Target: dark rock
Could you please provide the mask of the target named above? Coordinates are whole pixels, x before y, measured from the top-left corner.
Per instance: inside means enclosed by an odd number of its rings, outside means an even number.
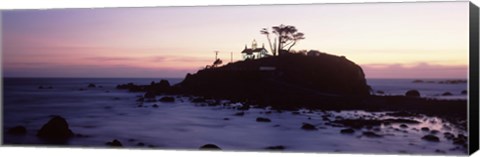
[[[67,122],[63,117],[57,116],[52,117],[47,123],[43,125],[41,129],[37,132],[37,136],[39,137],[53,139],[67,139],[74,136],[73,132],[70,130]]]
[[[198,149],[203,150],[221,150],[221,148],[213,144],[207,144],[202,146]]]
[[[343,129],[339,132],[342,134],[353,134],[355,131],[353,129],[349,128],[347,129]]]
[[[427,141],[434,142],[438,142],[441,140],[439,138],[434,135],[426,135],[422,137],[422,139]]]
[[[401,124],[400,127],[403,128],[408,128],[408,126],[404,124]]]
[[[431,130],[427,127],[422,127],[421,130],[427,132]]]
[[[389,116],[400,117],[418,117],[419,115],[414,113],[402,111],[398,112],[387,113],[385,114]]]
[[[198,71],[194,74],[188,74],[182,82],[174,86],[179,90],[189,95],[208,96],[225,99],[246,101],[261,105],[265,105],[269,104],[276,108],[287,109],[298,109],[301,105],[315,103],[310,100],[320,101],[317,97],[325,94],[315,95],[311,93],[325,93],[326,96],[337,95],[345,95],[368,96],[370,93],[370,89],[366,82],[365,76],[361,67],[343,57],[335,56],[326,54],[318,57],[311,57],[300,55],[288,54],[283,56],[267,57],[254,60],[245,61],[241,61],[214,68],[206,68]],[[275,72],[265,72],[259,69],[267,65],[276,68]],[[295,67],[290,66],[291,63],[298,63]],[[335,70],[328,67],[335,67]],[[298,106],[289,104],[299,104]]]
[[[463,90],[462,89],[461,94],[464,95],[468,94],[467,90]]]
[[[449,140],[456,138],[455,137],[452,133],[448,132],[445,132],[444,135],[445,138]]]
[[[265,149],[272,150],[283,150],[286,148],[284,146],[280,145],[276,146],[270,146],[265,148]]]
[[[468,138],[462,134],[458,134],[456,138],[453,138],[453,144],[467,146],[467,144]]]
[[[338,120],[334,121],[334,123],[343,124],[341,125],[345,126],[358,129],[365,127],[367,127],[378,126],[382,124],[382,121],[378,120],[374,120],[356,119],[346,119],[342,120]]]
[[[381,90],[376,91],[377,94],[383,94],[381,95],[385,94],[385,92]]]
[[[452,96],[453,94],[449,92],[445,92],[441,95],[444,96]]]
[[[245,111],[250,109],[250,105],[246,104],[244,104],[237,109],[240,110]]]
[[[153,92],[149,92],[151,91],[147,92],[144,94],[144,98],[152,99],[156,97],[156,94]]]
[[[136,144],[138,145],[136,146],[145,146],[145,144],[141,142],[140,142]]]
[[[437,153],[446,154],[446,152],[442,150],[436,149],[435,152]]]
[[[223,118],[223,120],[230,120],[230,118]]]
[[[297,111],[293,111],[292,114],[295,115],[299,115],[301,113]]]
[[[16,126],[12,128],[8,129],[7,133],[9,134],[16,135],[25,135],[27,132],[26,128],[23,126],[19,126],[21,125],[17,126]]]
[[[121,142],[116,139],[112,140],[114,141],[108,142],[107,141],[106,145],[114,147],[122,147],[123,146]]]
[[[420,92],[417,90],[410,90],[406,92],[405,95],[405,96],[410,97],[420,97]]]
[[[431,129],[430,134],[436,134],[440,132],[437,130],[432,130]]]
[[[307,123],[303,123],[301,129],[310,131],[317,130],[317,129],[314,125]]]
[[[261,117],[256,118],[256,121],[259,122],[271,122],[271,120],[267,118]]]
[[[38,89],[44,89],[44,87],[42,86],[38,86]]]
[[[195,98],[191,100],[191,102],[196,103],[202,103],[206,102],[205,98]]]
[[[152,107],[156,108],[160,107],[156,104],[153,104]]]
[[[95,84],[91,83],[90,84],[89,83],[87,87],[90,88],[95,88],[97,86]]]
[[[416,80],[412,81],[412,83],[424,83],[424,81],[422,80]]]
[[[237,116],[244,116],[245,113],[243,112],[238,112],[233,115]]]
[[[383,137],[383,136],[370,131],[366,131],[362,133],[362,135],[367,137],[374,138],[378,138]]]
[[[158,100],[161,102],[175,102],[175,98],[174,97],[166,96],[164,97],[163,97],[160,99]]]

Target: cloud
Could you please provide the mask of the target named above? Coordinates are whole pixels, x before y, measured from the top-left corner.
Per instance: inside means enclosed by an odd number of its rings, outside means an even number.
[[[87,60],[102,61],[128,61],[135,60],[135,58],[127,57],[103,57],[97,56],[99,57],[91,57],[83,58]]]

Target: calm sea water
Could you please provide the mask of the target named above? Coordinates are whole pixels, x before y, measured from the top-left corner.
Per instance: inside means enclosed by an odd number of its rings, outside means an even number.
[[[434,153],[465,154],[467,150],[457,146],[441,136],[442,132],[450,132],[456,134],[466,134],[465,130],[461,130],[439,118],[427,116],[412,118],[422,122],[402,129],[399,125],[381,126],[378,133],[386,136],[379,138],[370,138],[362,136],[361,130],[352,135],[345,135],[338,133],[342,128],[326,126],[321,117],[327,115],[334,117],[354,118],[367,115],[376,118],[390,118],[382,112],[349,111],[337,112],[324,112],[320,111],[306,112],[296,115],[287,112],[267,114],[268,109],[251,109],[245,112],[245,116],[234,116],[238,111],[231,108],[237,104],[226,106],[202,106],[192,103],[185,97],[176,96],[176,103],[148,102],[140,103],[135,100],[144,93],[131,93],[127,91],[114,89],[116,85],[131,82],[138,84],[149,84],[152,80],[157,82],[161,79],[146,78],[142,79],[94,78],[90,79],[38,78],[5,78],[3,84],[3,130],[19,125],[25,126],[28,131],[27,135],[20,136],[4,134],[4,144],[44,144],[34,134],[49,120],[51,115],[60,115],[66,118],[72,131],[83,136],[70,139],[68,145],[75,146],[98,147],[105,147],[105,143],[117,138],[125,147],[140,148],[183,149],[196,149],[204,144],[211,143],[215,144],[226,150],[248,150],[261,151],[270,146],[285,145],[285,151],[320,152],[386,153],[413,153],[430,154]],[[466,84],[413,84],[412,80],[390,79],[372,79],[367,82],[375,91],[380,90],[384,91],[386,95],[403,95],[408,89],[416,89],[422,92],[422,96],[445,99],[465,99],[466,95],[460,95],[461,91],[467,89]],[[439,137],[442,142],[436,143],[429,142],[421,139],[426,133],[419,131],[421,127],[426,127],[440,131]],[[305,131],[299,128],[305,121],[319,127],[318,131]],[[254,121],[258,117],[267,117],[273,121],[269,123],[261,123]],[[446,97],[437,96],[448,91],[455,95]],[[182,79],[168,79],[171,84],[179,83]],[[86,87],[92,82],[98,87],[92,88]],[[158,108],[151,107],[158,104]],[[39,89],[40,85],[45,89]]]

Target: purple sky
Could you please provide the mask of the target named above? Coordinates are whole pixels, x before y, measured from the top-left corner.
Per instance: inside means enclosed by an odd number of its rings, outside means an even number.
[[[214,58],[214,51],[220,51],[219,57],[226,61],[230,61],[230,53],[233,52],[235,61],[241,60],[240,51],[255,38],[260,45],[263,43],[268,44],[267,39],[258,32],[262,28],[283,24],[293,25],[305,34],[306,39],[298,43],[293,50],[314,49],[337,55],[342,55],[362,66],[368,78],[467,78],[468,64],[468,2],[441,2],[439,3],[394,3],[348,4],[253,6],[176,7],[140,8],[79,9],[33,10],[2,11],[2,47],[4,76],[9,77],[183,77],[188,72],[192,73],[212,62]]]

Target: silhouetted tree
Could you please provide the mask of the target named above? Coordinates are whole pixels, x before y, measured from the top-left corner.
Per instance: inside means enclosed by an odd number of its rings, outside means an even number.
[[[298,31],[295,27],[296,26],[284,25],[282,24],[278,26],[273,26],[272,29],[271,33],[267,28],[263,28],[260,32],[265,35],[266,35],[270,45],[270,48],[274,56],[276,56],[278,52],[279,56],[282,53],[289,52],[294,45],[300,40],[305,39],[304,34]],[[277,38],[274,38],[274,43],[272,46],[270,33],[275,34]],[[286,50],[284,49],[287,48]]]
[[[217,66],[222,64],[224,62],[220,59],[216,59],[213,64],[212,67],[217,67]]]

